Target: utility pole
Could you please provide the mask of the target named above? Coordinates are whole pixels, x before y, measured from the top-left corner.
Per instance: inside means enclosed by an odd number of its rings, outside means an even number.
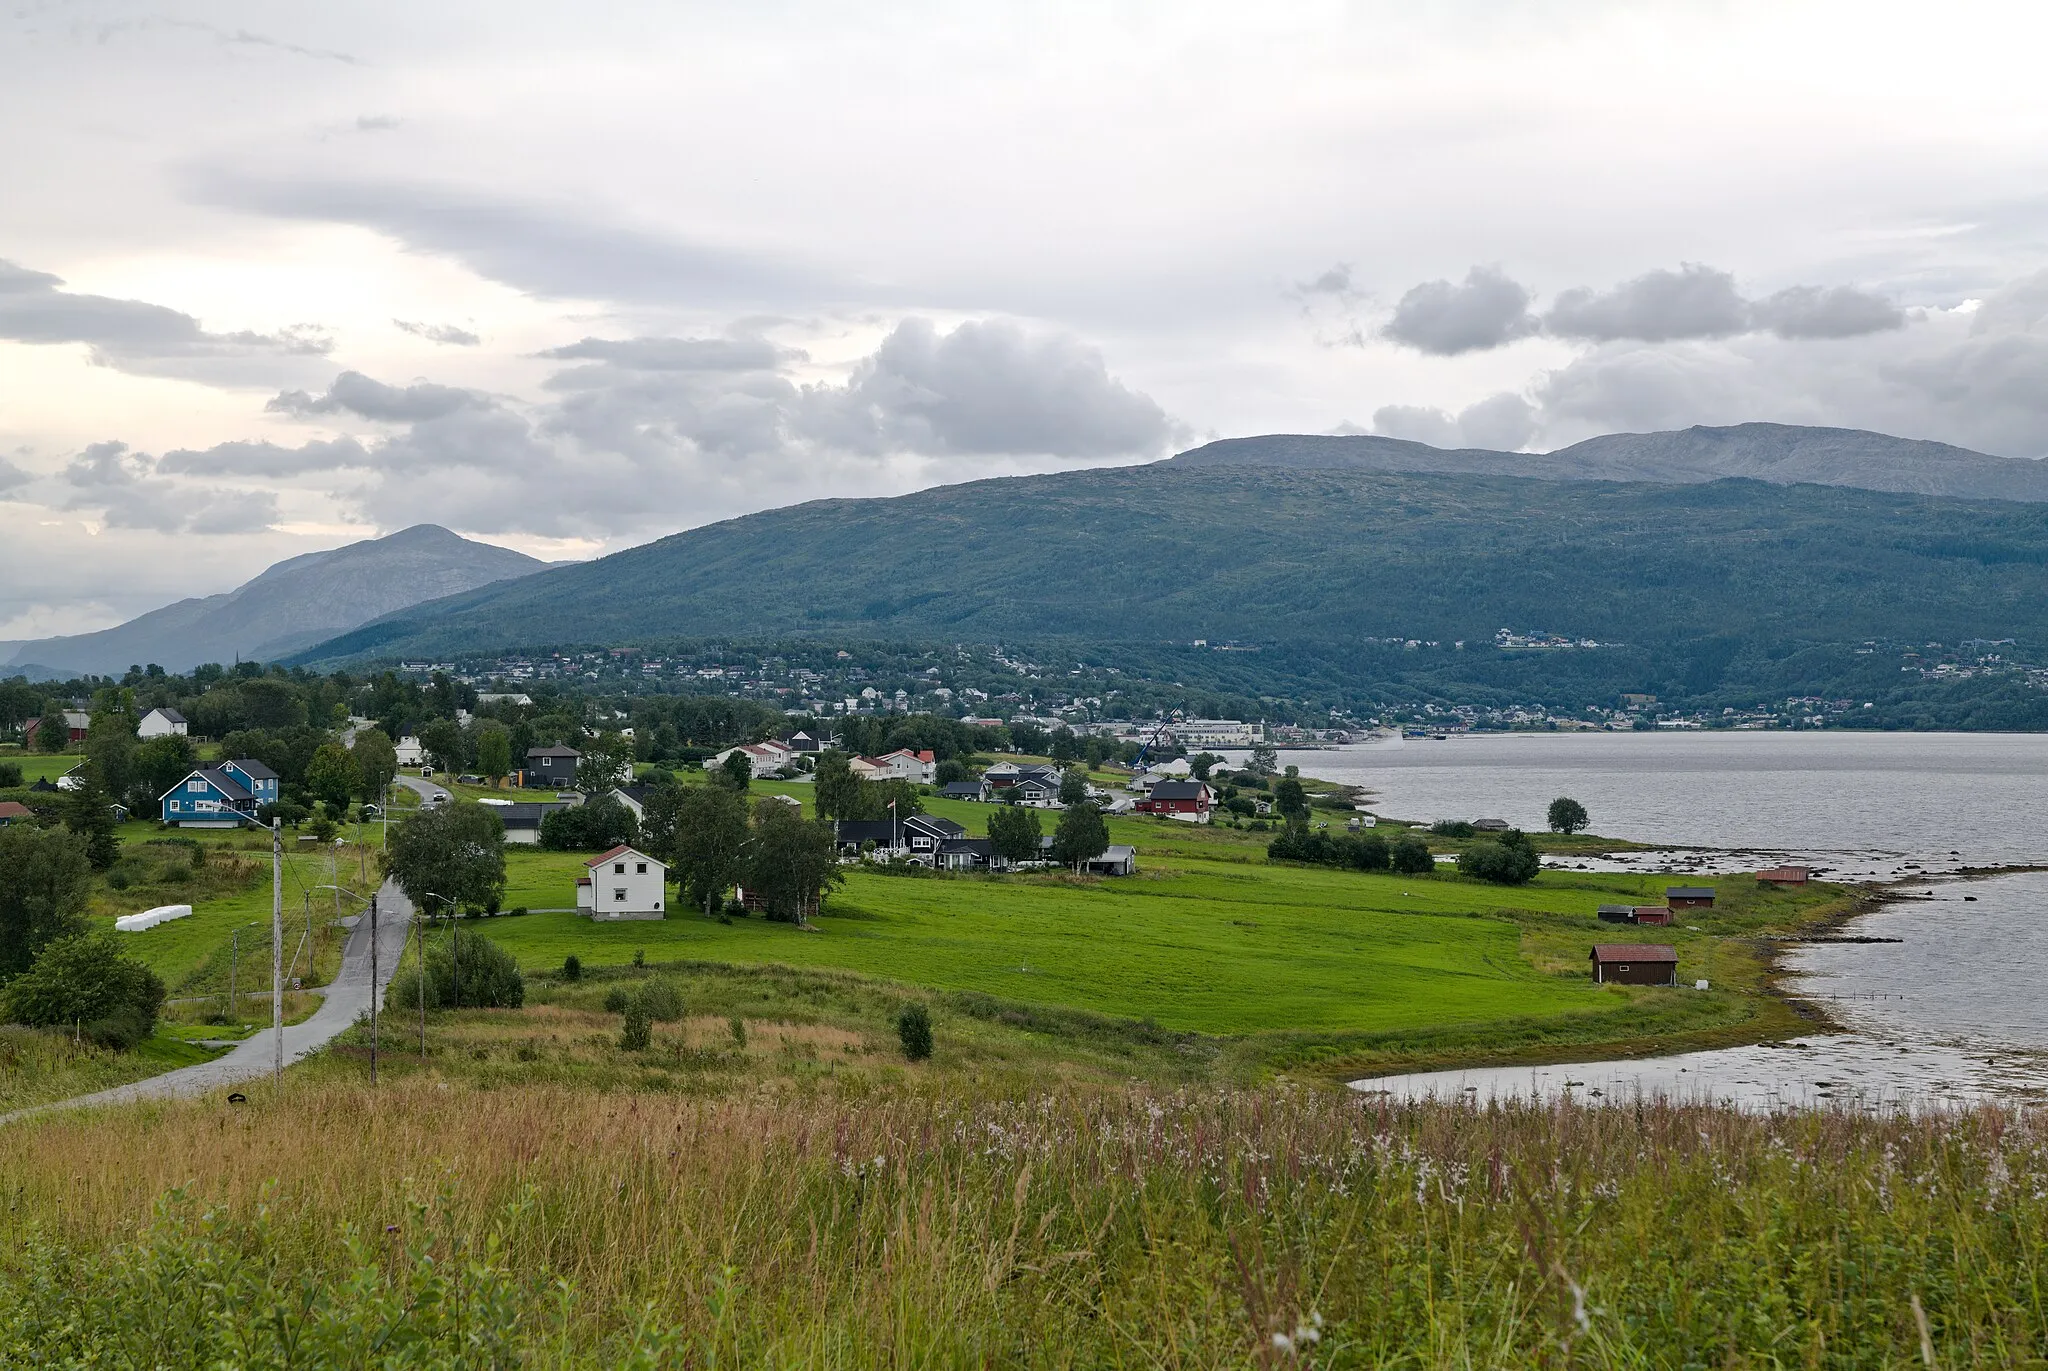
[[[283,931],[281,865],[281,819],[272,818],[273,846],[273,993],[274,1087],[281,1088],[282,1069],[284,1062],[282,996],[282,941]]]
[[[373,891],[369,901],[371,947],[370,952],[371,974],[370,1029],[370,1081],[374,1088],[377,1082],[378,1024],[378,994],[380,983],[378,971],[378,897]]]
[[[415,932],[416,972],[418,984],[420,1055],[423,1062],[427,1059],[427,1021],[425,999],[428,984],[424,963],[424,933],[425,921],[421,912],[415,907]]]
[[[231,956],[229,1010],[231,1021],[239,1026],[239,1016],[236,981],[238,958],[238,946],[239,926],[231,931]]]

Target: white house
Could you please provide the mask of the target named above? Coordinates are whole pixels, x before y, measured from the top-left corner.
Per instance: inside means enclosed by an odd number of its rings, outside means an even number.
[[[933,784],[935,778],[936,764],[934,753],[930,750],[899,749],[869,761],[886,769],[880,779],[903,779],[919,785]]]
[[[863,780],[885,780],[891,778],[887,764],[875,759],[859,756],[850,758],[848,765],[852,774]]]
[[[412,735],[401,736],[395,744],[396,764],[402,767],[422,765],[424,759],[424,749],[418,738]]]
[[[577,881],[576,906],[595,920],[660,919],[664,917],[667,867],[663,863],[628,846],[620,846],[585,862],[588,874]]]
[[[749,759],[753,777],[757,779],[772,777],[791,763],[794,753],[783,743],[772,741],[740,745],[715,754],[710,763],[713,768],[722,767],[728,758],[735,753],[743,754]]]
[[[176,709],[164,707],[151,709],[140,721],[137,728],[137,736],[144,740],[167,736],[188,736],[188,722]]]

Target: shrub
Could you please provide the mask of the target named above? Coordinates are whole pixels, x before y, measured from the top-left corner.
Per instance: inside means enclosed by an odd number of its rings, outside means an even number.
[[[1436,868],[1435,861],[1426,842],[1415,834],[1404,834],[1393,843],[1390,850],[1390,860],[1393,871],[1403,874],[1432,874]]]
[[[680,991],[674,982],[664,977],[658,977],[642,984],[633,999],[651,1021],[665,1023],[677,1022],[684,1017],[684,1002]]]
[[[1518,830],[1511,830],[1498,840],[1474,842],[1461,853],[1458,860],[1459,873],[1496,884],[1515,885],[1526,883],[1540,871],[1540,858],[1529,839]]]
[[[623,1013],[628,1009],[631,998],[629,991],[624,985],[614,984],[607,989],[603,1002],[603,1009],[609,1013]]]
[[[128,889],[131,883],[129,873],[125,870],[118,867],[108,872],[106,879],[109,887],[116,891],[124,891]]]
[[[0,761],[0,788],[17,788],[23,785],[23,772],[19,763],[11,761]]]
[[[581,979],[582,973],[582,965],[578,956],[572,953],[566,956],[561,971],[561,979],[568,981],[576,981]]]
[[[551,812],[543,818],[539,834],[539,846],[551,850],[576,851],[604,851],[616,846],[639,842],[639,826],[631,811],[609,795],[590,802]]]
[[[1462,820],[1439,820],[1431,825],[1430,832],[1434,835],[1456,839],[1467,839],[1473,837],[1477,831],[1470,822]]]
[[[621,1049],[628,1052],[645,1050],[651,1043],[651,1019],[644,1006],[636,1001],[626,1006],[620,1041]]]
[[[636,968],[643,968],[646,964],[644,948],[636,948],[632,960],[632,965]]]
[[[933,1048],[933,1038],[929,1012],[924,1004],[914,1002],[905,1006],[897,1016],[896,1025],[904,1057],[911,1061],[921,1061],[930,1058]]]
[[[165,994],[163,983],[147,965],[124,954],[108,932],[103,931],[59,938],[43,946],[28,970],[6,985],[5,1007],[9,1020],[39,1027],[76,1026],[83,1035],[108,1046],[131,1047],[151,1034]]]
[[[747,1048],[748,1034],[745,1022],[741,1017],[735,1015],[728,1018],[728,1030],[736,1049],[743,1052]]]
[[[489,939],[457,928],[447,936],[459,942],[459,957],[454,955],[449,941],[437,940],[427,951],[426,1008],[448,1005],[469,1008],[517,1008],[523,1005],[525,983],[514,956]],[[386,998],[406,1008],[419,1009],[421,989],[416,972],[409,970],[394,978]],[[460,992],[458,997],[455,972],[459,960]]]

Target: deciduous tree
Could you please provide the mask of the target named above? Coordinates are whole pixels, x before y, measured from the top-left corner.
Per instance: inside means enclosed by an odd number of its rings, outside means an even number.
[[[843,881],[832,828],[825,820],[805,820],[795,808],[772,800],[756,804],[745,878],[747,889],[760,893],[769,918],[802,923],[806,910],[820,901],[824,892]]]
[[[658,823],[671,832],[665,849],[653,853],[669,860],[689,902],[711,914],[744,871],[749,830],[745,802],[733,792],[716,786],[679,787],[672,798],[662,791],[651,798],[648,817],[650,828]]]
[[[18,823],[0,829],[0,983],[26,970],[42,947],[53,939],[84,931],[85,911],[91,887],[91,869],[84,840],[73,832]]]
[[[1052,848],[1053,860],[1078,872],[1082,864],[1102,854],[1108,848],[1108,833],[1100,810],[1088,802],[1067,807],[1054,833]]]
[[[482,911],[496,908],[505,884],[503,822],[487,807],[469,802],[422,810],[393,830],[383,861],[386,870],[418,906],[438,910],[446,900],[461,908]]]
[[[1570,835],[1585,829],[1589,822],[1589,816],[1584,806],[1573,798],[1560,796],[1552,801],[1548,810],[1548,825],[1551,831]]]
[[[988,837],[997,856],[1012,864],[1039,859],[1043,849],[1041,820],[1037,810],[1017,805],[1002,805],[993,809],[988,820]]]

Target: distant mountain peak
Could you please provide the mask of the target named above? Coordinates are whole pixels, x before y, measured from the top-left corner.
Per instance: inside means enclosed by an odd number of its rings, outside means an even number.
[[[177,672],[208,661],[269,660],[415,604],[540,571],[547,564],[514,550],[464,538],[438,524],[418,524],[382,537],[284,559],[228,593],[174,603],[98,633],[16,643],[0,662],[0,673],[33,665],[42,673],[118,673],[130,664],[155,662]]]

